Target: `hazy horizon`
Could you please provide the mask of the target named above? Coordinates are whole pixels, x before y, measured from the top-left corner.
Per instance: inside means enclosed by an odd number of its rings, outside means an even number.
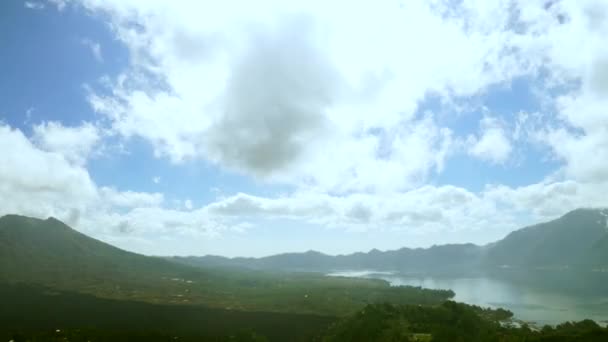
[[[117,0],[11,0],[0,3],[0,198],[0,215],[18,214],[42,218],[54,216],[83,233],[127,250],[150,255],[194,255],[259,256],[313,250],[332,255],[458,243],[486,244],[501,239],[513,230],[553,219],[579,207],[608,207],[608,47],[608,1],[390,1],[379,3],[303,1],[209,2]]]

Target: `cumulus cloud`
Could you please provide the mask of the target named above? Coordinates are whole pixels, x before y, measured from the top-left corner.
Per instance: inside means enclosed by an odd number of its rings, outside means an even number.
[[[117,1],[82,1],[90,10],[108,13],[118,38],[130,49],[133,60],[132,68],[117,78],[108,91],[90,93],[93,108],[111,118],[113,129],[125,137],[141,136],[152,144],[158,157],[166,157],[177,164],[198,157],[261,179],[342,192],[387,189],[384,178],[399,190],[421,185],[429,174],[441,171],[452,148],[452,136],[449,128],[438,126],[431,114],[424,116],[417,113],[417,104],[431,91],[446,97],[471,95],[484,91],[487,86],[505,81],[530,69],[530,65],[522,63],[509,38],[514,32],[502,32],[510,19],[506,4],[491,5],[488,13],[477,13],[479,8],[467,8],[466,18],[449,16],[447,4],[438,3],[431,6],[424,2],[368,4],[305,2],[285,4],[274,1],[262,1],[254,5],[222,6],[181,2],[167,8],[153,2]],[[376,177],[378,169],[387,170],[389,177]],[[422,40],[417,32],[424,32],[428,37]]]
[[[475,157],[497,164],[502,164],[507,161],[512,151],[511,143],[505,130],[496,119],[486,117],[480,121],[481,131],[479,138],[472,136],[469,139],[470,145],[468,152]]]
[[[329,228],[344,228],[356,230],[375,228],[376,229],[392,229],[416,231],[423,231],[429,226],[445,224],[459,230],[459,222],[446,222],[450,213],[462,218],[459,213],[467,209],[479,208],[479,217],[488,212],[478,196],[463,189],[449,186],[443,187],[426,186],[415,190],[387,196],[379,196],[371,194],[355,194],[343,196],[334,196],[316,193],[296,193],[289,197],[273,198],[266,198],[242,194],[238,194],[207,205],[206,210],[215,215],[231,217],[261,217],[267,219],[281,219],[302,220],[323,225]],[[470,218],[471,222],[481,217]]]
[[[85,145],[92,140],[85,139],[90,135],[86,131],[93,128],[87,124],[80,128],[67,128],[57,124],[49,123],[35,127],[32,138],[28,138],[21,131],[0,123],[0,145],[7,147],[0,156],[0,196],[5,199],[0,206],[0,215],[11,214],[19,214],[42,218],[54,216],[77,228],[98,237],[109,238],[118,233],[129,233],[134,236],[139,236],[152,233],[164,234],[217,235],[217,230],[231,229],[202,211],[188,213],[168,208],[164,202],[164,194],[116,190],[109,187],[99,187],[91,178],[87,170],[82,163],[90,146],[83,150],[74,148],[80,137],[81,143]]]
[[[478,194],[456,186],[426,186],[392,195],[358,194],[335,196],[320,193],[298,192],[286,197],[270,198],[239,194],[222,199],[210,204],[204,208],[211,215],[228,218],[255,218],[269,220],[285,219],[321,225],[328,228],[340,228],[356,231],[403,231],[412,234],[424,234],[436,240],[442,232],[459,232],[465,234],[468,239],[480,243],[487,242],[487,236],[497,240],[512,230],[531,223],[556,218],[571,210],[582,207],[608,207],[608,201],[602,194],[608,187],[608,183],[594,184],[567,181],[562,182],[546,182],[515,188],[500,185],[489,186]],[[484,239],[478,240],[473,236],[477,233],[484,232]],[[597,191],[597,185],[602,191]]]
[[[492,186],[488,186],[485,192],[487,199],[499,205],[508,207],[521,213],[530,213],[537,218],[545,220],[559,216],[566,212],[574,209],[583,207],[587,208],[608,207],[608,202],[602,193],[608,189],[608,182],[594,183],[589,183],[570,181],[560,181],[556,182],[543,182],[515,188],[511,188],[503,185]]]
[[[116,189],[105,187],[99,189],[102,197],[105,204],[112,207],[127,208],[155,207],[162,206],[165,197],[159,193],[145,193],[129,191],[117,191]]]
[[[316,139],[320,139],[332,127],[325,113],[336,99],[338,83],[337,74],[329,59],[315,43],[309,31],[314,30],[314,21],[308,17],[289,17],[271,29],[264,28],[251,34],[244,52],[237,58],[221,99],[222,112],[206,133],[211,157],[221,164],[251,171],[255,174],[265,175],[284,168],[295,162]]]
[[[263,216],[282,218],[312,218],[316,216],[323,216],[333,210],[327,203],[323,201],[324,196],[309,198],[311,197],[300,197],[266,198],[241,193],[210,204],[205,208],[211,213],[216,215],[232,217]]]
[[[608,165],[603,161],[608,159],[608,114],[606,97],[608,93],[608,50],[605,46],[604,38],[608,33],[608,4],[598,1],[564,2],[555,3],[554,10],[565,17],[563,25],[544,25],[538,30],[542,33],[543,41],[548,47],[549,61],[553,70],[562,77],[561,84],[572,90],[559,92],[555,96],[550,96],[557,121],[542,128],[535,134],[535,138],[547,144],[552,150],[555,157],[564,163],[562,170],[565,178],[587,183],[603,183],[608,181]],[[584,40],[577,39],[581,35],[588,37]]]
[[[33,142],[41,149],[48,152],[58,153],[70,162],[78,164],[84,164],[102,138],[98,128],[90,123],[85,123],[80,126],[74,127],[63,126],[60,122],[44,122],[33,127]]]
[[[39,149],[20,131],[5,125],[0,125],[0,145],[6,147],[0,155],[0,195],[5,199],[0,209],[1,214],[18,213],[35,216],[54,215],[64,216],[69,214],[70,210],[84,210],[84,203],[96,199],[96,188],[87,171],[81,166],[70,163],[62,154],[52,151],[47,151]]]
[[[340,195],[304,190],[277,197],[264,197],[242,193],[220,198],[196,209],[188,198],[177,208],[171,208],[160,193],[121,191],[108,187],[98,187],[91,179],[82,165],[70,161],[57,152],[46,151],[33,144],[22,132],[3,125],[0,129],[0,141],[3,146],[12,146],[0,158],[0,196],[11,199],[0,206],[0,214],[16,213],[39,217],[55,216],[79,229],[106,240],[143,251],[153,252],[155,247],[145,243],[165,238],[215,238],[230,231],[240,235],[245,230],[261,226],[270,221],[283,220],[318,225],[330,229],[343,229],[353,231],[399,231],[429,237],[428,241],[434,241],[444,233],[460,233],[472,236],[483,231],[483,238],[467,238],[480,243],[499,238],[511,230],[531,222],[553,218],[578,207],[608,206],[608,201],[603,195],[608,189],[608,183],[583,183],[574,181],[546,182],[515,188],[500,185],[489,186],[478,194],[456,186],[423,186],[405,191],[381,194],[375,193],[353,193]]]
[[[193,208],[193,204],[191,200],[189,199],[188,199],[184,201],[184,205],[185,209],[190,210],[194,209]]]

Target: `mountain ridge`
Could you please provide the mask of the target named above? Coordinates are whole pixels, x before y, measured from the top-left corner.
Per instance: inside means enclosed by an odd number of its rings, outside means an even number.
[[[141,282],[145,279],[180,277],[193,271],[202,272],[185,265],[178,265],[165,259],[149,257],[124,250],[88,236],[71,228],[56,218],[39,219],[17,215],[7,215],[0,218],[0,281],[43,283],[57,285],[69,285],[74,288],[79,288],[96,286],[95,281],[99,282],[113,280],[118,284],[127,284],[133,282]]]
[[[177,273],[190,272],[196,269],[225,267],[261,270],[302,271],[323,272],[352,269],[372,269],[382,271],[421,272],[450,272],[455,273],[491,267],[508,267],[565,268],[578,266],[591,267],[603,267],[608,265],[608,209],[581,208],[569,212],[554,220],[529,226],[513,231],[502,239],[485,245],[476,245],[471,243],[436,245],[426,248],[412,248],[404,247],[395,250],[381,251],[374,248],[367,252],[359,252],[334,256],[311,250],[301,253],[284,253],[260,258],[244,257],[229,258],[211,255],[198,257],[149,257],[126,251],[90,237],[71,228],[56,218],[50,217],[44,220],[18,215],[7,215],[0,218],[0,276],[4,272],[18,275],[20,270],[26,270],[36,264],[69,262],[77,268],[77,272],[48,274],[55,278],[70,277],[95,270],[128,277],[130,273],[155,277],[168,272],[173,276]],[[64,259],[69,255],[79,255],[78,260]],[[18,264],[8,264],[2,260],[18,260]]]
[[[330,255],[315,251],[309,251],[302,253],[284,253],[259,258],[243,257],[228,258],[215,255],[204,256],[170,257],[168,259],[193,266],[218,267],[242,267],[254,269],[278,269],[288,271],[331,271],[341,269],[373,269],[383,271],[395,271],[418,272],[431,271],[456,273],[466,270],[494,267],[570,267],[583,265],[587,267],[608,265],[608,208],[580,208],[569,212],[556,219],[524,227],[507,234],[503,239],[483,245],[469,243],[436,245],[426,248],[412,248],[404,247],[394,250],[381,251],[374,248],[367,252],[357,252],[349,254]]]

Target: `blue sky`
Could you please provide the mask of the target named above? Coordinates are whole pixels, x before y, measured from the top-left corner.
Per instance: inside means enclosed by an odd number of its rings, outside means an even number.
[[[286,5],[272,0],[243,5],[212,5],[181,1],[170,5],[149,1],[8,1],[0,4],[0,140],[5,155],[0,168],[1,195],[15,200],[2,206],[0,211],[41,217],[56,216],[84,232],[127,249],[150,254],[197,254],[258,255],[314,249],[333,254],[373,249],[428,246],[441,243],[488,243],[523,225],[551,219],[580,206],[606,206],[602,192],[608,185],[608,133],[608,114],[604,111],[608,79],[608,55],[601,38],[608,30],[606,6],[594,1],[563,1],[547,6],[520,1],[493,1],[484,6],[475,2],[438,2],[434,7],[422,2],[353,5],[349,12],[314,1]]]

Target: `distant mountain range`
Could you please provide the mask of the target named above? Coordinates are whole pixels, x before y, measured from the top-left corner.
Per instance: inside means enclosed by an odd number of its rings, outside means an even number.
[[[577,209],[555,220],[523,228],[511,233],[502,240],[483,246],[471,244],[458,244],[434,246],[429,248],[405,248],[389,251],[370,250],[370,252],[333,256],[313,251],[302,253],[289,253],[260,258],[227,258],[218,256],[186,257],[173,257],[169,259],[188,265],[202,267],[234,267],[269,270],[300,271],[314,271],[325,272],[339,270],[369,270],[430,273],[460,273],[489,268],[546,269],[583,268],[587,269],[608,268],[608,209]]]
[[[561,269],[565,268],[608,269],[608,209],[579,209],[568,213],[558,219],[528,227],[512,232],[502,240],[483,246],[471,244],[454,244],[412,249],[406,248],[389,251],[372,250],[366,253],[332,256],[313,251],[302,253],[289,253],[260,258],[228,258],[217,256],[185,257],[149,257],[125,251],[89,237],[74,230],[54,218],[43,220],[14,215],[8,215],[0,218],[0,280],[8,280],[52,284],[66,283],[78,288],[92,286],[96,279],[102,282],[112,281],[123,286],[145,283],[149,280],[210,277],[204,272],[216,268],[238,268],[242,269],[326,272],[340,270],[371,270],[422,273],[461,273],[479,269],[504,268]]]

